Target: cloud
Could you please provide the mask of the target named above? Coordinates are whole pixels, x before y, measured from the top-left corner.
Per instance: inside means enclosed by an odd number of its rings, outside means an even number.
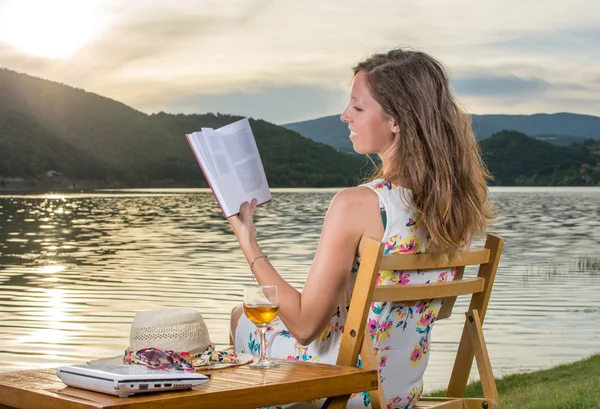
[[[251,89],[232,91],[225,93],[204,93],[171,100],[166,104],[156,100],[141,107],[148,112],[166,111],[173,113],[184,113],[219,112],[259,118],[266,118],[270,121],[277,123],[285,123],[315,118],[321,116],[341,113],[348,100],[348,91],[305,85],[282,85],[280,86],[263,86]]]
[[[304,119],[319,115],[320,111],[336,113],[347,103],[352,76],[351,68],[337,63],[331,65],[309,61],[292,61],[283,66],[272,65],[261,70],[253,68],[239,74],[231,73],[199,73],[184,79],[170,76],[157,76],[115,81],[99,85],[92,91],[113,98],[148,113],[160,111],[179,113],[201,113],[207,111],[227,113],[235,113],[253,116],[276,122],[285,122]],[[287,114],[283,114],[283,109],[291,109]]]
[[[57,63],[53,60],[25,54],[6,44],[0,42],[0,67],[11,69],[33,75],[42,75],[40,73],[51,71],[56,64]]]
[[[597,97],[600,92],[600,83],[592,83],[593,76],[589,76],[590,81],[582,81],[582,78],[566,75],[549,75],[541,69],[537,70],[541,74],[547,74],[543,77],[518,75],[512,72],[535,72],[535,67],[515,65],[510,67],[504,66],[498,66],[495,71],[481,70],[460,73],[452,78],[452,87],[464,109],[470,112],[482,114],[498,113],[515,114],[528,114],[544,112],[550,113],[557,112],[573,112],[594,115],[600,114],[600,101]]]
[[[578,82],[552,82],[537,77],[523,78],[513,75],[476,75],[470,76],[464,76],[459,79],[458,86],[454,85],[454,90],[465,111],[482,114],[495,114],[499,113],[514,114],[520,114],[568,112],[596,115],[600,112],[600,101],[597,97],[600,92],[600,84],[582,84]]]
[[[559,54],[571,54],[578,53],[593,54],[596,58],[600,57],[600,27],[596,26],[591,26],[587,27],[575,27],[567,29],[549,30],[545,30],[532,32],[512,33],[506,35],[508,39],[500,40],[486,44],[491,47],[520,52],[540,54],[551,54],[558,58]]]
[[[514,95],[529,94],[533,92],[537,92],[544,91],[550,88],[551,84],[544,80],[539,78],[523,78],[513,75],[495,75],[491,74],[476,74],[469,76],[458,76],[452,80],[453,88],[457,94],[496,96],[495,95],[507,96],[505,95]]]
[[[99,27],[94,40],[86,44],[68,60],[51,60],[34,56],[30,56],[0,44],[0,58],[7,67],[20,67],[37,72],[50,71],[62,71],[67,80],[72,78],[79,82],[106,82],[114,77],[125,78],[131,75],[130,71],[141,73],[149,71],[158,65],[163,69],[183,62],[178,58],[173,58],[173,52],[180,52],[189,60],[197,61],[208,56],[195,52],[205,43],[234,27],[242,30],[263,10],[267,9],[272,0],[234,1],[230,8],[235,12],[220,11],[217,3],[210,5],[211,1],[204,1],[202,5],[192,1],[180,1],[170,8],[166,2],[133,2],[126,5],[108,0],[99,19],[105,22]],[[177,71],[179,67],[174,67],[173,71]]]
[[[595,97],[600,89],[593,83],[593,79],[585,80],[581,78],[568,78],[564,80],[552,81],[552,79],[532,76],[523,76],[511,73],[505,74],[496,74],[492,72],[485,72],[479,73],[475,72],[471,74],[460,74],[451,79],[452,87],[455,93],[462,95],[485,96],[491,98],[536,98],[552,96],[584,96]],[[499,72],[505,71],[505,67],[498,67]]]
[[[95,41],[87,44],[68,60],[49,60],[25,55],[0,44],[0,64],[8,68],[67,84],[116,99],[143,111],[191,112],[218,111],[254,116],[277,122],[284,122],[341,112],[345,104],[351,76],[350,67],[371,53],[405,45],[429,52],[447,67],[457,95],[477,112],[536,111],[563,106],[559,110],[571,110],[583,105],[586,113],[599,114],[598,104],[577,102],[592,99],[600,92],[600,6],[586,0],[571,0],[567,3],[547,3],[542,11],[538,4],[516,0],[473,3],[467,0],[457,0],[451,4],[438,1],[431,3],[407,0],[401,8],[396,0],[378,0],[377,6],[367,7],[362,0],[303,1],[285,0],[182,0],[167,2],[160,0],[129,1],[103,0],[97,14],[100,31]]]
[[[203,30],[210,30],[214,22],[196,15],[165,14],[155,15],[149,14],[138,20],[125,21],[111,27],[109,32],[102,36],[100,40],[84,48],[76,57],[80,58],[93,57],[96,63],[90,67],[101,72],[117,70],[129,64],[142,60],[147,60],[158,57],[167,53],[180,42],[184,41],[188,38],[201,34]],[[97,56],[105,56],[99,60]]]
[[[129,18],[112,25],[97,42],[91,44],[80,52],[76,57],[84,61],[88,58],[96,63],[88,66],[89,71],[96,75],[103,75],[115,72],[122,72],[129,66],[136,64],[150,66],[158,59],[162,59],[164,65],[168,65],[169,55],[176,51],[187,48],[189,60],[198,60],[206,57],[193,52],[212,37],[232,26],[242,28],[249,23],[257,11],[266,7],[270,1],[255,0],[238,9],[236,14],[232,16],[221,16],[208,14],[202,9],[182,10],[144,10],[140,17]],[[173,59],[171,65],[182,63],[182,61]],[[104,56],[100,60],[97,56]],[[145,68],[136,67],[141,70]]]

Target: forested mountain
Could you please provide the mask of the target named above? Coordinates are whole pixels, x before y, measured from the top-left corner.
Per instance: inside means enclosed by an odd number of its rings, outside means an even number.
[[[116,101],[64,85],[0,69],[0,188],[81,189],[104,187],[203,187],[207,185],[183,134],[205,127],[217,128],[241,118],[219,114],[177,115],[163,113],[148,115]],[[600,142],[583,138],[575,127],[561,129],[569,134],[544,133],[537,140],[517,131],[502,131],[481,142],[482,152],[497,185],[600,185]],[[270,185],[274,187],[317,187],[354,185],[366,171],[365,158],[339,152],[329,145],[312,141],[291,130],[260,120],[250,119]],[[298,130],[324,136],[342,133],[344,142],[349,144],[347,127],[335,116],[305,122]],[[571,119],[583,117],[593,125],[598,118],[573,115]],[[335,146],[342,138],[321,139]],[[572,141],[578,141],[576,145],[560,146]]]
[[[493,184],[507,186],[600,186],[600,141],[590,139],[581,144],[564,147],[555,146],[548,143],[531,138],[522,133],[514,131],[502,131],[480,142],[481,150],[485,161],[494,178]]]
[[[304,121],[285,124],[283,126],[298,133],[311,140],[327,144],[342,152],[350,153],[354,152],[349,136],[348,124],[341,121],[339,115],[333,115]]]
[[[600,140],[600,117],[596,116],[567,113],[541,114],[523,115],[472,115],[473,129],[479,140],[485,139],[503,130],[515,130],[532,137],[536,137],[540,135],[565,135],[587,139],[593,139]]]
[[[364,163],[339,152],[327,145],[311,141],[294,132],[263,120],[250,119],[251,125],[270,186],[283,186],[288,187],[311,186],[319,187],[334,186],[347,186],[356,183],[355,178]],[[197,115],[177,115],[161,113],[150,116],[156,126],[162,129],[166,129],[169,135],[181,135],[205,127],[218,128],[241,118],[228,115],[215,115],[211,114]],[[183,157],[191,155],[190,149],[184,139],[185,144],[177,157]],[[197,174],[199,167],[193,159],[193,173]],[[179,166],[174,165],[173,169],[177,170]]]
[[[557,145],[569,145],[574,142],[581,142],[587,139],[600,139],[600,117],[568,113],[560,113],[556,114],[510,115],[472,115],[473,130],[480,141],[502,130],[515,130],[532,137],[541,139]],[[310,120],[282,125],[312,140],[328,144],[341,152],[352,152],[352,145],[349,139],[348,125],[340,121],[339,115],[333,115]]]
[[[51,185],[59,179],[79,188],[93,187],[194,186],[207,185],[183,134],[205,127],[217,127],[240,119],[229,115],[173,115],[165,114],[147,115],[119,102],[64,85],[0,68],[0,182],[4,184],[22,180],[24,185],[31,186]],[[250,120],[271,186],[340,186],[353,184],[363,163],[324,145],[311,141],[290,130],[264,121]]]
[[[587,135],[597,135],[600,140],[600,118],[574,114],[531,115],[541,121],[548,120],[551,124],[556,118],[574,121],[581,119],[586,123],[597,124],[597,128],[591,128],[583,132],[584,126],[573,126],[569,128],[560,128],[567,132],[572,132],[568,135],[552,134],[541,134],[533,138],[519,131],[501,131],[480,141],[485,160],[495,179],[491,184],[507,186],[518,185],[524,186],[547,185],[582,185],[593,186],[600,185],[600,141],[575,135],[578,130]],[[307,121],[285,125],[309,138],[329,144],[343,152],[353,152],[351,142],[348,137],[348,126],[340,121],[339,116],[329,116]],[[494,121],[501,117],[508,118],[507,126],[515,123],[509,119],[520,116],[500,115],[489,115]],[[487,116],[476,116],[473,122],[485,123]],[[541,126],[537,128],[530,128],[534,133],[547,128]]]

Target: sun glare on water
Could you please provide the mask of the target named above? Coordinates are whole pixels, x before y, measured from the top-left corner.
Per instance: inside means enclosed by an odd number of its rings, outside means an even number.
[[[72,55],[83,45],[94,36],[95,22],[96,0],[13,0],[4,3],[4,7],[0,6],[0,43],[4,43],[24,53],[54,59],[66,58]]]

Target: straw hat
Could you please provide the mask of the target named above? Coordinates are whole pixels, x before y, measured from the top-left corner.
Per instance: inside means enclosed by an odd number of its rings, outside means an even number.
[[[192,354],[198,354],[204,352],[211,343],[207,328],[201,314],[194,309],[184,308],[137,312],[132,323],[129,337],[130,343],[130,350],[137,351],[146,348],[157,348],[179,352],[188,352]]]
[[[210,339],[208,331],[202,316],[198,311],[188,308],[167,309],[137,312],[131,326],[129,337],[129,347],[127,351],[135,352],[147,348],[154,348],[173,351],[177,353],[185,353],[193,356],[214,351],[208,347],[215,348]],[[235,363],[229,362],[212,363],[212,367],[217,368],[246,363],[252,360],[252,356],[247,354],[238,354]],[[97,359],[89,362],[89,364],[102,365],[123,364],[123,355],[114,357]]]

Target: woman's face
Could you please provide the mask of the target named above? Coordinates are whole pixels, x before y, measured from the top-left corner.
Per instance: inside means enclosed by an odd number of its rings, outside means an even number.
[[[387,116],[378,102],[372,96],[368,88],[366,81],[366,74],[360,71],[354,78],[352,85],[349,105],[347,107],[341,115],[341,120],[349,125],[350,137],[355,151],[360,154],[378,154],[383,157],[391,151],[398,130],[395,121]]]

